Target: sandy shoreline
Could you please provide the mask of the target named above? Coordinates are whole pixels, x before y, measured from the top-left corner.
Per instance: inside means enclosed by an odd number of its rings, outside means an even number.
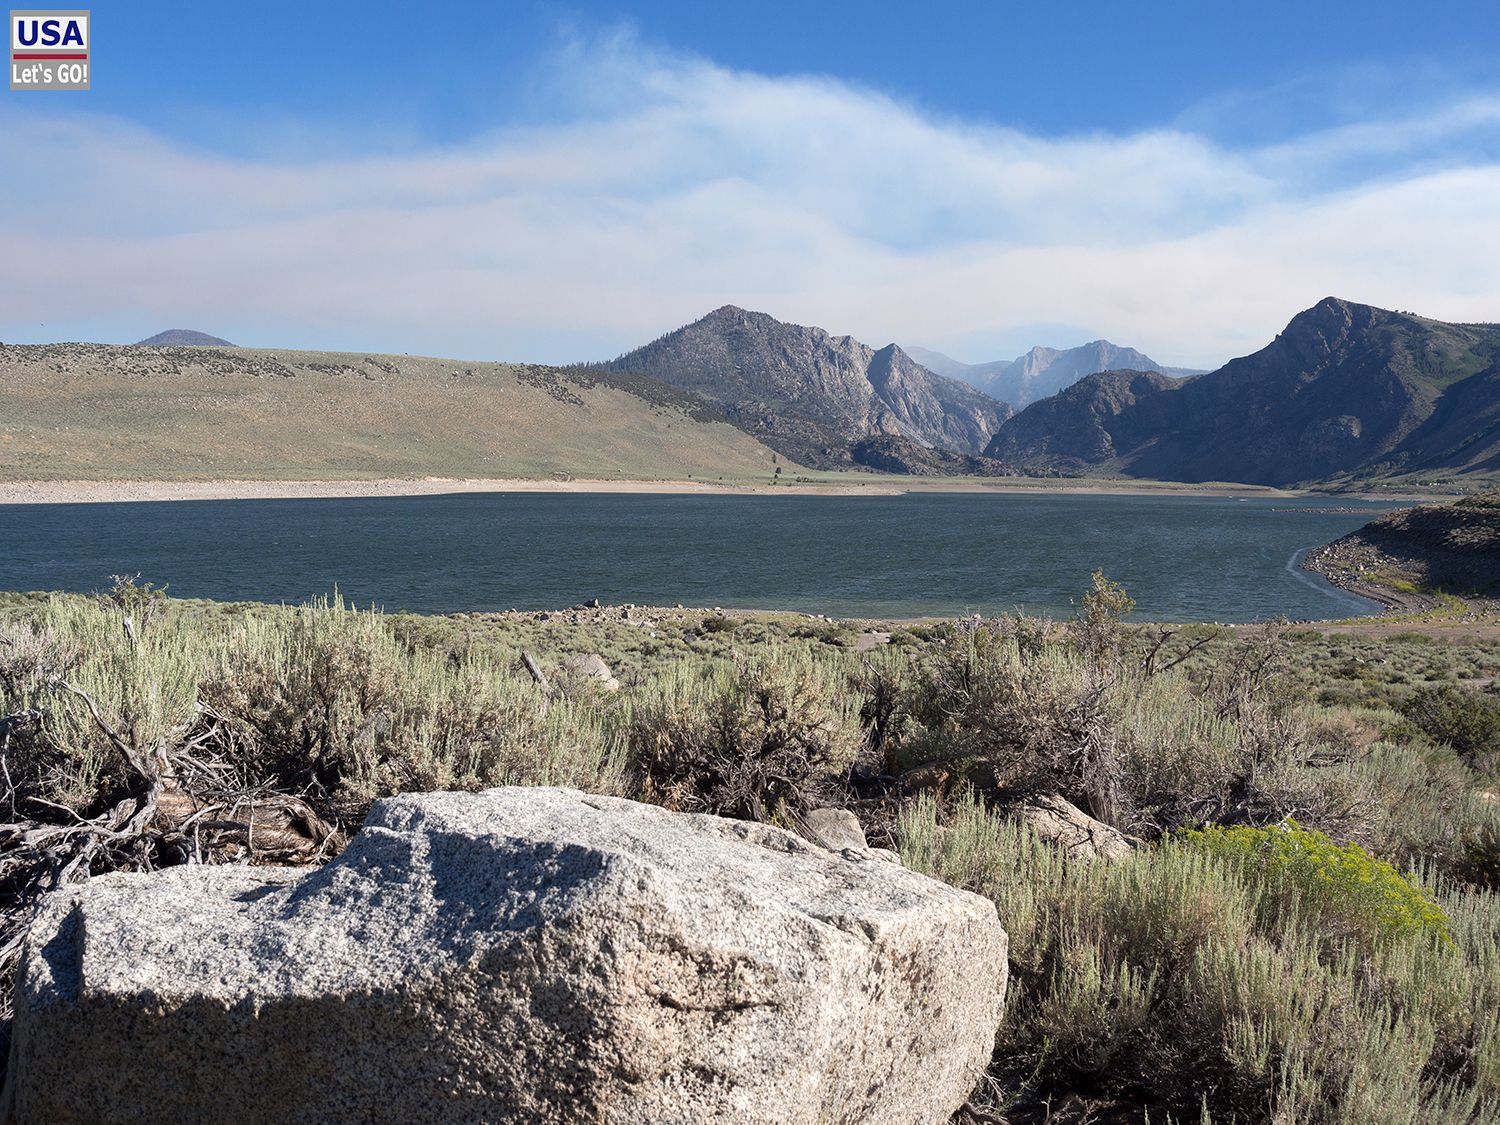
[[[838,482],[771,485],[717,483],[689,480],[578,480],[417,478],[409,479],[285,481],[241,480],[203,481],[0,481],[0,504],[44,504],[194,500],[384,497],[494,492],[614,493],[627,494],[783,494],[833,496],[886,496],[923,492],[1031,494],[1050,493],[1141,495],[1251,495],[1271,498],[1304,495],[1294,491],[1250,486],[1166,484],[1081,480],[1074,484],[1050,478],[1020,481],[1009,478],[947,480],[874,478],[866,482]]]
[[[484,492],[707,493],[726,491],[751,491],[691,481],[578,481],[421,478],[329,481],[269,481],[247,480],[193,481],[86,481],[0,482],[0,503],[82,503],[191,500],[331,498],[415,496]]]

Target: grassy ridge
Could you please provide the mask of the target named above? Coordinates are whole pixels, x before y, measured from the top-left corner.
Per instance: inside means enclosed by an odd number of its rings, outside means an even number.
[[[70,344],[0,347],[0,383],[7,407],[0,423],[0,480],[367,479],[418,476],[494,478],[572,476],[650,479],[723,474],[769,480],[774,471],[771,451],[725,421],[712,408],[664,385],[636,377],[418,357],[210,348],[139,348]]]

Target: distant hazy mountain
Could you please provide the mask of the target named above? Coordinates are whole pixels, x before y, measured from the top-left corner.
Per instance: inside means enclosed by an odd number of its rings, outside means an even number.
[[[851,444],[863,437],[882,434],[907,438],[924,445],[977,455],[1012,411],[968,384],[933,373],[893,344],[877,350],[848,336],[833,336],[822,329],[785,323],[765,314],[727,306],[602,366],[610,371],[644,374],[721,404],[738,425],[789,457],[807,464],[848,463]]]
[[[169,329],[137,342],[136,346],[211,346],[236,347],[230,341],[194,330],[186,329]]]
[[[939,374],[966,382],[1017,409],[1057,393],[1085,376],[1108,370],[1131,370],[1183,375],[1200,374],[1195,370],[1166,368],[1136,349],[1118,346],[1106,340],[1098,340],[1078,347],[1062,350],[1038,346],[1019,358],[967,365],[940,353],[917,347],[907,348],[908,353],[920,363]]]
[[[1032,404],[1005,424],[985,454],[1034,468],[1120,472],[1135,476],[1190,481],[1222,480],[1275,485],[1432,472],[1500,472],[1500,326],[1451,324],[1328,298],[1294,318],[1271,345],[1208,374],[1180,380],[1157,374],[1110,372],[1087,376],[1055,397]]]

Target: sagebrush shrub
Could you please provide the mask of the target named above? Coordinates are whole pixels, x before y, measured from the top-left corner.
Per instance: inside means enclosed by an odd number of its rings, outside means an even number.
[[[308,795],[331,817],[356,821],[372,799],[408,790],[472,788],[506,784],[568,784],[605,792],[619,789],[621,765],[599,709],[548,700],[532,681],[485,649],[463,654],[408,647],[397,640],[382,614],[356,611],[337,602],[319,602],[242,628],[225,641],[216,673],[205,678],[200,687],[203,702],[238,732],[239,766],[254,780]]]
[[[1418,689],[1400,705],[1400,711],[1414,726],[1435,741],[1448,744],[1475,770],[1489,777],[1500,775],[1500,698],[1451,684]]]
[[[630,760],[644,795],[671,808],[765,821],[786,819],[832,799],[841,778],[863,742],[853,698],[842,678],[814,661],[757,659],[730,664],[716,662],[695,673],[680,669],[648,686],[630,708],[626,729]]]
[[[1500,1107],[1500,928],[1492,894],[1418,886],[1370,857],[1315,839],[1272,840],[1262,856],[1263,829],[1214,830],[1204,837],[1171,835],[1114,864],[1072,864],[1028,828],[967,799],[943,817],[936,802],[924,798],[907,807],[898,824],[897,840],[907,865],[991,897],[1010,936],[1011,986],[990,1077],[1002,1093],[993,1102],[1010,1120],[1039,1120],[1072,1091],[1085,1090],[1124,1120],[1198,1120],[1345,1125],[1491,1121]]]
[[[1120,809],[1112,680],[1065,643],[1040,641],[1019,621],[983,622],[957,631],[945,651],[931,662],[925,675],[914,678],[904,697],[909,760],[948,760],[966,764],[976,776],[983,774],[985,787],[1016,796],[1042,792],[1059,793],[1109,824],[1128,824],[1129,816]]]
[[[210,643],[202,634],[181,635],[159,628],[136,632],[134,639],[123,630],[120,613],[83,598],[52,598],[27,624],[7,631],[0,644],[0,717],[28,716],[6,725],[5,780],[18,800],[43,799],[81,813],[116,799],[122,786],[134,783],[133,773],[79,696],[58,686],[61,680],[89,696],[113,731],[144,757],[186,738],[199,721],[196,690],[199,672],[209,659]]]

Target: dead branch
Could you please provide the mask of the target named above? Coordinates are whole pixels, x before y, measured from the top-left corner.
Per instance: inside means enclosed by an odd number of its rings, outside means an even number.
[[[143,759],[138,755],[134,746],[128,742],[102,716],[97,705],[90,695],[61,678],[53,678],[48,684],[58,690],[65,691],[82,700],[92,719],[106,737],[124,757],[128,766],[137,774],[146,780],[153,780],[152,772]]]
[[[529,652],[522,650],[521,655],[522,664],[533,679],[546,695],[550,696],[554,693],[552,686],[536,660],[532,656]]]
[[[198,754],[236,745],[236,735],[222,717],[201,704],[193,728],[143,746],[134,727],[126,734],[107,719],[90,693],[59,677],[52,677],[47,686],[80,700],[98,730],[123,759],[128,774],[123,793],[110,807],[92,817],[36,795],[18,793],[6,758],[12,732],[41,718],[40,712],[30,711],[0,717],[0,806],[9,812],[9,822],[0,824],[0,982],[9,981],[42,894],[104,872],[145,871],[181,863],[316,864],[336,855],[347,841],[342,832],[322,819],[302,798],[251,785],[226,763],[206,761]],[[0,1021],[9,1016],[9,991],[0,987]],[[35,817],[21,814],[21,806],[37,810]]]
[[[1184,651],[1162,666],[1148,671],[1148,674],[1154,674],[1163,673],[1179,666],[1189,659],[1192,655],[1215,639],[1211,636],[1206,636],[1193,641]]]

